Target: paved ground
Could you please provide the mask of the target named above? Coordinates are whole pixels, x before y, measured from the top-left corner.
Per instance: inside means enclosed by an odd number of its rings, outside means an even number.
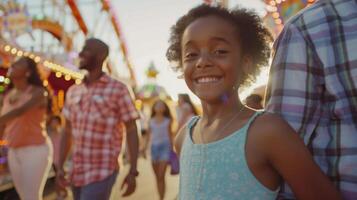
[[[123,198],[121,196],[122,191],[120,191],[120,187],[123,179],[128,169],[128,166],[123,167],[115,185],[113,188],[111,200],[158,200],[158,197],[154,175],[152,169],[150,160],[146,160],[141,157],[138,162],[138,170],[141,172],[137,180],[137,189],[135,193],[129,197]],[[168,172],[166,177],[167,185],[167,191],[165,200],[173,200],[176,198],[178,191],[178,175],[172,176]],[[55,200],[55,195],[53,191],[53,187],[50,182],[47,186],[47,194],[44,200]],[[72,198],[68,196],[67,200],[71,200]]]
[[[128,169],[124,169],[119,177],[115,186],[112,193],[112,200],[120,199],[127,200],[155,200],[159,199],[157,192],[155,179],[153,170],[152,169],[151,162],[147,160],[141,158],[138,163],[140,174],[138,178],[137,184],[137,190],[134,194],[129,197],[125,198],[120,198],[120,194],[121,194],[119,190],[123,179],[126,173],[125,173]],[[169,170],[167,170],[166,183],[167,181],[167,188],[166,196],[165,200],[174,200],[178,193],[178,175],[172,176],[169,174]]]

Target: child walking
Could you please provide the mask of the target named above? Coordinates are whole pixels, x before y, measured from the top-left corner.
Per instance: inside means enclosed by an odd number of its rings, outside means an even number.
[[[164,199],[166,187],[165,178],[166,171],[168,163],[169,163],[170,153],[172,149],[172,133],[171,129],[172,121],[172,116],[169,109],[168,105],[162,100],[157,100],[152,107],[151,118],[149,122],[149,129],[148,133],[149,135],[147,138],[151,140],[151,155],[152,165],[155,175],[158,190],[159,194],[160,200]]]
[[[175,142],[175,147],[180,156],[180,184],[179,199],[233,199],[248,200],[257,199],[272,200],[276,198],[280,185],[284,179],[292,188],[295,195],[298,199],[341,199],[337,190],[314,162],[303,142],[288,124],[278,116],[250,109],[244,106],[238,98],[238,89],[253,80],[260,67],[267,65],[270,54],[269,44],[271,37],[268,31],[262,24],[258,15],[251,11],[239,8],[233,10],[205,5],[201,5],[191,10],[185,15],[180,18],[171,30],[170,45],[167,51],[167,57],[170,62],[177,63],[176,69],[181,70],[186,83],[191,91],[201,100],[203,112],[202,117],[196,117],[180,130]]]

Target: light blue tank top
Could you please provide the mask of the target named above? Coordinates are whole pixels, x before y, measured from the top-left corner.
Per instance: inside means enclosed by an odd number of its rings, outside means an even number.
[[[256,112],[243,127],[232,134],[220,140],[206,144],[194,144],[192,138],[192,128],[198,121],[199,117],[192,118],[188,124],[186,137],[181,150],[180,163],[180,181],[179,200],[233,200],[237,199],[242,200],[275,200],[279,190],[273,191],[265,187],[257,180],[248,167],[245,155],[245,147],[248,129],[250,125],[261,112]]]
[[[169,132],[170,120],[169,118],[164,118],[164,120],[160,123],[156,122],[153,118],[150,122],[150,127],[152,135],[151,141],[152,145],[169,144],[170,142]]]

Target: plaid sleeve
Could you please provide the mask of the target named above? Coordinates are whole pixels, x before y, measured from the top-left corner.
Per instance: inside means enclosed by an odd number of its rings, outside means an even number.
[[[306,145],[310,139],[310,137],[316,126],[320,117],[321,111],[321,101],[323,90],[323,71],[313,47],[309,41],[309,36],[305,34],[293,24],[289,24],[283,31],[277,40],[274,47],[275,52],[269,78],[266,100],[268,102],[266,107],[268,112],[276,113],[281,115],[304,139]]]
[[[118,107],[118,114],[121,121],[126,122],[140,118],[139,114],[137,110],[133,101],[132,94],[131,92],[130,94],[129,88],[124,85],[123,85],[120,90],[121,90],[119,95],[117,99]]]

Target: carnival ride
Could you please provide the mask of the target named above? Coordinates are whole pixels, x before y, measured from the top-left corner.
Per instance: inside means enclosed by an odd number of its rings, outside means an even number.
[[[76,57],[81,48],[86,37],[96,37],[101,38],[106,42],[111,45],[111,53],[105,69],[114,76],[127,80],[131,86],[135,86],[136,82],[125,41],[115,12],[109,0],[87,1],[89,0],[69,0],[63,1],[51,0],[23,0],[21,4],[14,0],[7,0],[0,4],[0,54],[1,76],[5,77],[6,71],[10,64],[16,57],[25,56],[33,58],[39,65],[42,77],[45,85],[53,89],[55,95],[60,97],[58,106],[60,108],[63,102],[63,95],[70,85],[81,82],[83,75],[76,67]]]
[[[136,80],[128,54],[127,48],[115,10],[113,8],[110,0],[24,0],[20,1],[12,0],[2,0],[0,3],[0,93],[3,92],[10,80],[6,76],[7,70],[13,61],[17,58],[23,56],[30,57],[38,64],[43,83],[53,94],[52,103],[52,111],[58,113],[63,108],[65,92],[71,85],[80,83],[85,75],[76,67],[78,54],[86,38],[91,37],[96,37],[101,39],[105,42],[110,45],[111,51],[105,67],[105,70],[113,76],[126,82],[133,87],[136,85]],[[6,169],[6,149],[0,148],[0,192],[13,187],[11,179]],[[6,141],[1,140],[0,147],[6,146]]]

